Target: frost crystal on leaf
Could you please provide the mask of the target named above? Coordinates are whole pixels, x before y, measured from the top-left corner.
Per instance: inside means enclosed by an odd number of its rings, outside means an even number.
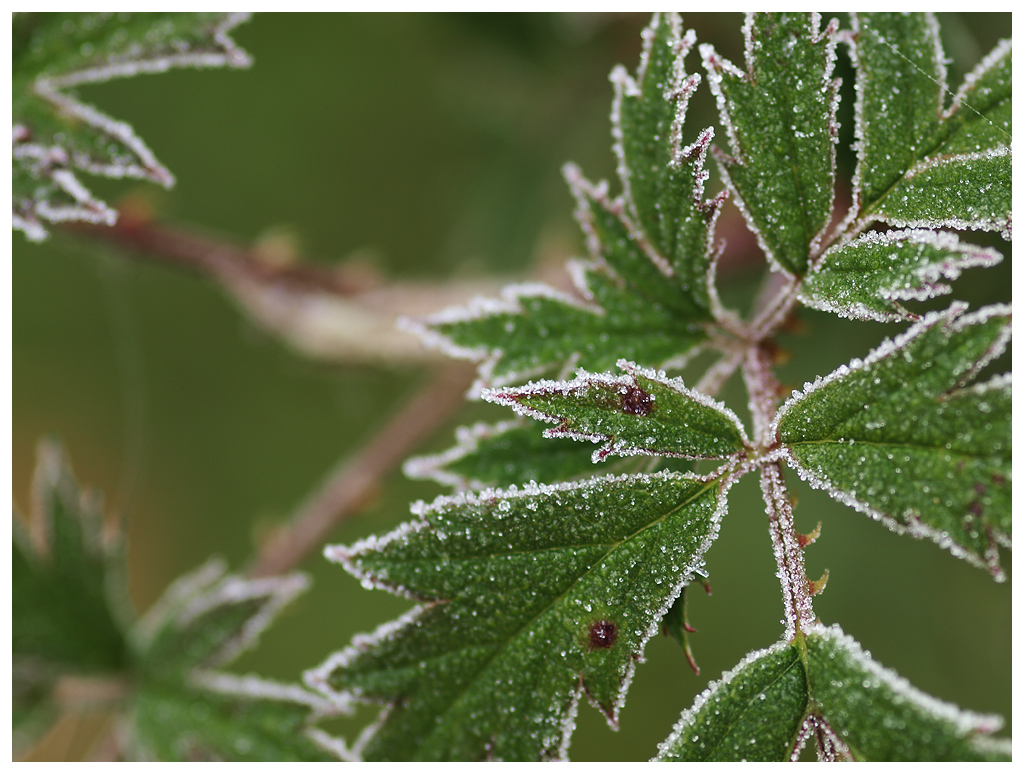
[[[620,377],[579,371],[575,379],[568,382],[542,381],[517,388],[488,390],[482,394],[486,400],[509,406],[519,413],[544,421],[557,423],[558,427],[544,431],[548,438],[570,438],[583,441],[605,442],[605,446],[594,453],[594,462],[602,461],[609,455],[656,455],[680,457],[687,459],[723,459],[736,455],[750,445],[736,415],[721,403],[686,388],[680,379],[668,379],[664,374],[620,360],[618,365],[627,373]]]
[[[170,187],[175,180],[128,124],[118,121],[79,101],[73,90],[76,86],[182,67],[247,67],[252,60],[228,37],[231,30],[249,17],[242,13],[121,13],[13,14],[13,225],[36,242],[47,237],[45,224],[74,220],[112,224],[117,213],[92,195],[76,176],[76,169],[104,177],[145,179]]]
[[[620,357],[652,367],[681,367],[707,340],[706,324],[724,313],[714,291],[714,226],[724,196],[704,200],[704,159],[713,134],[708,128],[690,145],[682,141],[682,124],[687,103],[700,78],[686,73],[682,62],[694,43],[693,32],[682,35],[681,21],[676,15],[657,16],[645,31],[643,59],[635,79],[619,66],[611,75],[616,92],[612,119],[622,196],[610,198],[607,183],[590,184],[573,164],[563,170],[577,204],[577,217],[586,237],[592,260],[575,264],[573,275],[578,298],[538,285],[506,289],[501,300],[477,300],[466,309],[448,310],[426,320],[408,324],[428,345],[440,347],[453,356],[482,361],[479,387],[504,386],[572,364],[594,371],[611,369]]]
[[[797,649],[788,643],[780,642],[770,648],[749,653],[737,666],[709,684],[707,689],[697,697],[692,707],[684,711],[669,737],[659,745],[656,761],[779,761],[788,759],[792,743],[808,703],[807,682]]]
[[[994,739],[989,735],[1002,728],[1003,720],[997,716],[968,712],[934,698],[914,688],[904,679],[877,663],[855,641],[836,626],[826,627],[819,624],[809,630],[807,640],[807,681],[816,706],[831,728],[857,759],[881,761],[928,761],[1009,760],[1011,749],[1009,739]]]
[[[581,692],[615,724],[635,666],[662,616],[703,561],[704,552],[717,533],[728,483],[669,473],[598,478],[580,484],[537,485],[444,497],[413,509],[419,518],[383,538],[370,538],[350,548],[330,546],[325,553],[367,584],[417,599],[421,604],[406,616],[355,642],[307,675],[307,684],[332,696],[387,703],[379,725],[357,750],[371,759],[528,759],[564,757],[575,709]]]
[[[951,291],[940,279],[956,280],[964,268],[993,266],[1003,258],[995,249],[977,247],[960,241],[954,234],[922,230],[908,230],[883,233],[871,232],[854,241],[829,249],[805,279],[800,289],[800,299],[809,306],[851,318],[890,321],[918,317],[897,303],[902,300],[923,300]]]
[[[999,565],[997,543],[1009,545],[1011,530],[1011,382],[1008,374],[968,387],[975,374],[1003,351],[1010,335],[1010,308],[992,305],[969,315],[959,302],[943,313],[931,313],[894,341],[886,341],[863,361],[855,361],[795,393],[780,411],[776,421],[777,434],[791,463],[805,480],[841,501],[880,520],[897,531],[931,539],[954,554],[989,569],[998,580],[1004,577]]]
[[[773,266],[797,275],[803,274],[829,223],[833,200],[838,82],[832,80],[838,24],[834,19],[821,31],[819,14],[763,14],[748,14],[744,28],[746,70],[742,70],[718,55],[710,45],[701,45],[702,58],[730,140],[732,155],[716,152],[720,167],[748,224]]]
[[[851,15],[854,34],[848,38],[857,74],[857,96],[855,111],[858,162],[854,177],[854,203],[847,220],[867,225],[876,219],[897,226],[1000,230],[1009,239],[1011,225],[1011,43],[1003,40],[967,78],[947,109],[943,109],[947,94],[945,61],[936,20],[931,14],[872,13]]]

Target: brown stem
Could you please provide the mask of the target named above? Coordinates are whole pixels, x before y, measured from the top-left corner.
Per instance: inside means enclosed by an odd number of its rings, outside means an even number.
[[[274,265],[261,258],[253,251],[244,249],[226,241],[209,238],[188,230],[165,226],[126,210],[121,212],[115,225],[109,226],[77,222],[65,224],[62,228],[66,234],[86,237],[128,251],[141,258],[197,272],[223,282],[246,279],[304,290],[346,296],[365,290],[365,284],[347,279],[332,269],[308,263]]]
[[[249,574],[251,578],[278,575],[296,567],[309,553],[324,543],[331,530],[358,507],[379,485],[384,476],[393,470],[417,444],[447,420],[461,404],[474,372],[470,366],[460,365],[445,368],[421,391],[390,419],[380,432],[352,457],[343,460],[329,473],[324,482],[296,512],[286,525],[264,544]]]
[[[802,631],[816,620],[812,605],[812,594],[806,573],[803,554],[795,527],[792,508],[779,461],[761,465],[761,487],[769,518],[770,532],[782,588],[786,618],[785,640],[792,640],[798,631]]]

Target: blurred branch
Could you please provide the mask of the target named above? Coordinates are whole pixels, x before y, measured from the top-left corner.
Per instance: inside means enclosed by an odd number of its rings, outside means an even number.
[[[244,248],[183,229],[158,224],[144,214],[125,207],[114,227],[71,222],[61,228],[66,234],[103,243],[140,259],[181,268],[214,279],[252,320],[305,356],[335,362],[437,363],[444,359],[438,352],[424,348],[417,337],[396,327],[398,317],[428,315],[450,305],[464,304],[475,294],[495,295],[507,280],[492,279],[469,282],[419,283],[386,283],[344,263],[331,267],[298,261],[282,264],[270,261],[256,248]]]
[[[447,420],[462,403],[475,371],[472,366],[460,364],[440,370],[435,378],[392,417],[376,436],[352,457],[342,460],[319,487],[284,526],[265,542],[255,563],[248,573],[253,577],[274,576],[294,568],[313,550],[323,545],[331,530],[345,518],[355,512],[373,493],[386,475],[396,468],[412,449]]]

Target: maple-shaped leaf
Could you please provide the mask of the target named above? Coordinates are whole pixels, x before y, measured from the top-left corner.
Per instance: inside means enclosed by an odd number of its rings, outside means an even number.
[[[737,666],[712,683],[683,714],[670,735],[660,746],[656,761],[780,761],[797,760],[804,746],[813,736],[820,760],[910,761],[961,761],[1010,760],[1010,740],[990,737],[1003,726],[1002,718],[964,711],[925,694],[876,662],[837,626],[809,625],[801,644],[783,641],[770,648],[750,653]]]
[[[121,539],[115,534],[105,534],[99,499],[80,491],[60,447],[55,442],[40,443],[38,463],[33,482],[33,504],[27,529],[16,515],[13,522],[11,614],[14,738],[16,750],[25,747],[57,716],[50,692],[63,676],[122,675],[130,660],[126,636],[130,608]]]
[[[1005,39],[979,63],[946,107],[946,71],[938,24],[931,13],[873,13],[852,15],[851,52],[857,72],[855,119],[858,161],[854,177],[854,203],[849,218],[866,225],[875,220],[897,226],[962,228],[1000,230],[1008,239],[1011,231],[1012,43]]]
[[[777,436],[789,460],[803,479],[835,498],[887,524],[892,529],[933,540],[957,556],[986,567],[1001,580],[997,543],[1009,546],[1011,530],[1011,377],[1007,374],[969,385],[975,374],[1003,351],[1010,337],[1011,312],[1008,306],[992,306],[965,315],[966,304],[958,303],[943,312],[930,313],[901,336],[878,347],[862,361],[856,360],[796,392],[779,412],[776,421]]]
[[[570,439],[549,439],[544,436],[540,422],[521,420],[492,424],[478,423],[470,427],[461,427],[456,430],[457,445],[441,453],[413,458],[403,464],[403,471],[409,478],[433,480],[458,491],[525,484],[529,482],[555,483],[595,473],[591,455]]]
[[[215,560],[175,582],[133,632],[137,666],[137,693],[123,725],[123,745],[137,758],[163,760],[331,760],[337,757],[323,734],[311,726],[318,719],[348,711],[345,705],[328,702],[296,685],[284,684],[251,676],[242,677],[218,671],[252,646],[284,605],[307,587],[306,577],[297,573],[281,577],[250,579],[225,574],[224,562]]]
[[[516,388],[487,390],[482,394],[486,400],[509,406],[519,413],[559,425],[544,432],[550,438],[562,437],[606,443],[592,455],[596,463],[611,455],[659,455],[693,459],[724,459],[737,454],[750,445],[737,416],[721,403],[685,387],[680,379],[669,379],[663,374],[620,360],[618,365],[627,373],[621,377],[579,371],[575,379],[568,382],[543,381]]]
[[[417,600],[420,605],[398,620],[362,637],[306,675],[307,684],[343,701],[355,699],[386,704],[381,718],[355,752],[368,759],[419,759],[448,760],[565,758],[581,691],[615,724],[636,664],[662,616],[695,571],[700,571],[705,551],[717,533],[728,482],[672,473],[595,478],[582,483],[529,486],[446,497],[413,507],[418,518],[382,538],[370,538],[350,547],[328,547],[325,553],[365,583]]]
[[[871,232],[853,241],[828,249],[805,278],[799,293],[801,301],[811,307],[836,313],[843,317],[888,321],[919,318],[898,302],[904,300],[923,300],[951,291],[941,280],[956,280],[964,268],[993,266],[1003,258],[997,251],[961,242],[953,233],[925,230],[908,230],[883,233]]]
[[[772,266],[799,275],[804,273],[829,224],[833,205],[838,81],[832,79],[838,22],[834,19],[822,31],[817,13],[748,13],[744,27],[746,68],[742,70],[716,53],[712,45],[701,45],[701,53],[731,146],[731,156],[716,149],[716,157],[739,206]]]
[[[13,224],[31,239],[40,240],[48,235],[44,224],[75,220],[113,224],[117,213],[95,197],[77,177],[78,170],[105,177],[146,179],[169,187],[175,179],[129,126],[80,101],[74,91],[77,86],[141,74],[163,72],[174,67],[247,67],[251,62],[247,54],[236,46],[227,33],[249,15],[237,13],[14,13],[13,18]]]
[[[480,376],[482,386],[505,385],[571,364],[596,371],[610,369],[620,357],[650,366],[681,366],[708,339],[705,327],[719,306],[712,285],[714,263],[713,228],[723,197],[704,200],[704,158],[713,134],[709,128],[690,145],[681,140],[686,106],[700,78],[686,75],[683,61],[695,40],[692,31],[684,36],[678,16],[656,17],[645,31],[641,64],[635,80],[619,67],[611,74],[616,90],[613,125],[623,196],[610,198],[607,183],[589,184],[574,165],[567,165],[564,172],[577,203],[577,217],[586,236],[592,260],[572,264],[575,296],[536,283],[506,287],[501,299],[475,299],[468,307],[449,309],[421,322],[408,322],[406,326],[454,357],[482,361]]]

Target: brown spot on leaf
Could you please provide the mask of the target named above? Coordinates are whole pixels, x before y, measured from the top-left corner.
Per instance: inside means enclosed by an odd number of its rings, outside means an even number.
[[[978,501],[972,501],[968,506],[968,510],[977,517],[981,517],[983,513],[983,508],[982,504]]]
[[[998,473],[992,473],[990,477],[993,483],[998,486],[1003,486],[1006,482],[1006,478],[1002,475]]]
[[[592,623],[589,630],[589,647],[591,650],[596,649],[609,649],[614,645],[617,638],[617,627],[614,623],[604,620],[599,620]]]
[[[649,393],[637,386],[632,386],[622,397],[621,408],[623,412],[640,416],[647,416],[650,412],[652,408],[653,400]]]

